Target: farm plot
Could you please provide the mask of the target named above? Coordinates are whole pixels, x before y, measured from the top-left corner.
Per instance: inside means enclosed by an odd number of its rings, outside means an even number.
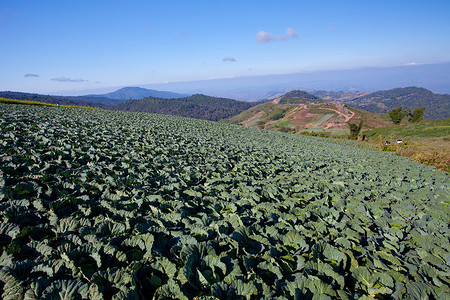
[[[0,292],[4,299],[224,299],[326,299],[381,298],[444,299],[450,295],[449,191],[448,174],[389,153],[372,151],[338,143],[332,140],[285,134],[199,120],[151,114],[24,106],[0,104]]]
[[[310,127],[318,127],[323,123],[327,121],[335,115],[331,114],[327,114],[314,124]]]

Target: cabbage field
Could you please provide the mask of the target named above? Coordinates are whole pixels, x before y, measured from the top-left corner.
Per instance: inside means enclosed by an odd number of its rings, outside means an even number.
[[[449,174],[389,153],[374,151],[335,141],[165,115],[5,104],[0,104],[0,291],[3,299],[264,299],[450,299],[450,209]]]

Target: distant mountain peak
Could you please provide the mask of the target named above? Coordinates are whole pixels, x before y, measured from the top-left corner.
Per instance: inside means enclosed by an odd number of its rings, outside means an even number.
[[[189,94],[183,94],[167,91],[162,91],[137,87],[124,87],[116,91],[104,94],[96,95],[87,95],[90,97],[103,97],[113,99],[127,100],[132,99],[138,99],[136,100],[142,99],[146,97],[152,97],[170,99],[174,99],[181,98],[189,96]]]
[[[287,93],[283,96],[279,98],[278,103],[283,104],[298,104],[303,103],[303,104],[324,102],[323,101],[322,99],[304,91],[300,90],[294,90]]]
[[[146,90],[155,91],[152,89],[147,89],[139,87],[124,87],[122,88],[117,91],[132,90]]]
[[[288,98],[299,98],[307,100],[317,100],[317,101],[321,100],[320,98],[313,95],[304,91],[300,90],[292,90],[284,95],[283,97]]]

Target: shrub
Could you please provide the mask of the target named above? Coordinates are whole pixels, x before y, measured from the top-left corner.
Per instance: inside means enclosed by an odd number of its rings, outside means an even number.
[[[349,125],[350,133],[349,138],[353,140],[356,140],[358,137],[358,135],[360,132],[361,131],[364,120],[361,120],[359,124],[360,125],[358,125],[351,123],[346,123]]]
[[[410,114],[410,110],[408,109],[402,112],[402,106],[392,110],[388,113],[391,119],[394,124],[400,124],[402,120],[406,115]]]
[[[422,108],[415,108],[411,116],[411,119],[409,121],[412,123],[418,122],[422,120],[424,115],[425,107],[420,107]]]

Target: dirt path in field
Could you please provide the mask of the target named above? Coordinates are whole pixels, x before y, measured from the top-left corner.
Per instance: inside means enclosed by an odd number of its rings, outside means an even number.
[[[354,112],[348,110],[342,106],[342,104],[338,102],[334,102],[334,103],[338,108],[340,110],[337,110],[329,109],[332,110],[339,114],[345,118],[345,122],[347,123],[355,114]]]
[[[355,113],[350,111],[343,107],[342,106],[340,103],[334,102],[334,103],[338,109],[334,109],[326,108],[329,110],[333,111],[341,116],[345,119],[345,121],[340,123],[340,124],[331,123],[327,123],[325,122],[327,121],[323,122],[327,124],[322,128],[326,129],[338,127],[342,127],[343,125],[342,123],[346,124],[350,120],[354,117]]]

